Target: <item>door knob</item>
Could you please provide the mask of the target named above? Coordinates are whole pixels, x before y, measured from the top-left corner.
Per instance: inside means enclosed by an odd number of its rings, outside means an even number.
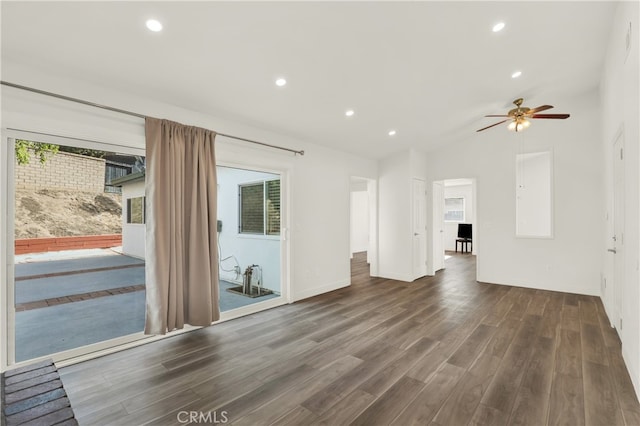
[[[608,252],[611,252],[615,254],[617,253],[616,249],[615,248],[613,249],[607,249]]]
[[[414,233],[414,236],[418,236],[420,234],[418,233]]]

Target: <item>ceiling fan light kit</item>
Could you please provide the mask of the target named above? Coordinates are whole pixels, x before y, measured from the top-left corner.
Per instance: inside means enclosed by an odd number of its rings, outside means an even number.
[[[507,128],[512,131],[517,131],[515,132],[521,131],[529,127],[530,125],[530,121],[525,118],[521,118],[523,119],[517,119],[510,122]]]
[[[513,101],[513,103],[517,108],[512,109],[505,115],[487,115],[484,117],[505,117],[506,119],[476,131],[479,132],[509,121],[507,128],[510,130],[517,132],[524,130],[530,126],[530,119],[565,119],[570,117],[570,114],[538,114],[554,107],[550,105],[542,105],[533,109],[522,106],[523,100],[521,97]]]

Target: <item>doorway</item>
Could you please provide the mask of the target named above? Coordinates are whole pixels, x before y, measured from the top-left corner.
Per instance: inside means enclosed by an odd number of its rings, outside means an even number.
[[[477,212],[476,182],[475,178],[457,178],[433,182],[432,218],[432,246],[433,268],[429,272],[434,274],[447,266],[447,262],[454,256],[467,255],[475,255],[477,251]],[[469,241],[463,243],[457,242],[462,235]],[[466,235],[470,227],[472,235]]]
[[[377,180],[354,176],[350,178],[350,258],[355,259],[353,257],[366,258],[366,262],[369,266],[369,274],[374,277],[378,275],[377,226]]]

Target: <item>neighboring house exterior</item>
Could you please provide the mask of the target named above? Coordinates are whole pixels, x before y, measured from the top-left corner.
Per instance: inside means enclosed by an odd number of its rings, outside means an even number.
[[[104,187],[105,192],[116,193],[121,193],[121,188],[117,186],[112,185],[112,181],[116,180],[120,178],[128,175],[132,173],[132,169],[131,165],[130,165],[109,160],[106,160],[105,166],[105,170]]]
[[[109,153],[104,156],[105,162],[105,169],[104,178],[105,192],[121,193],[121,188],[112,184],[113,181],[133,173],[141,172],[144,168],[144,157],[112,153]]]
[[[145,196],[145,171],[133,173],[111,181],[111,186],[122,187],[122,248],[123,254],[143,259],[145,258],[145,225],[146,219]]]

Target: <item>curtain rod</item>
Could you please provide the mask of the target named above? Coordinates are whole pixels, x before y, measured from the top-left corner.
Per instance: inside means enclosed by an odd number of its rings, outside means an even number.
[[[5,81],[0,81],[0,84],[3,85],[35,93],[85,105],[107,110],[119,113],[144,119],[148,116],[139,113],[95,103],[80,99],[50,92]],[[291,152],[297,155],[304,155],[304,150],[297,150],[270,144],[223,133],[216,132],[217,135],[233,139],[281,150]]]

